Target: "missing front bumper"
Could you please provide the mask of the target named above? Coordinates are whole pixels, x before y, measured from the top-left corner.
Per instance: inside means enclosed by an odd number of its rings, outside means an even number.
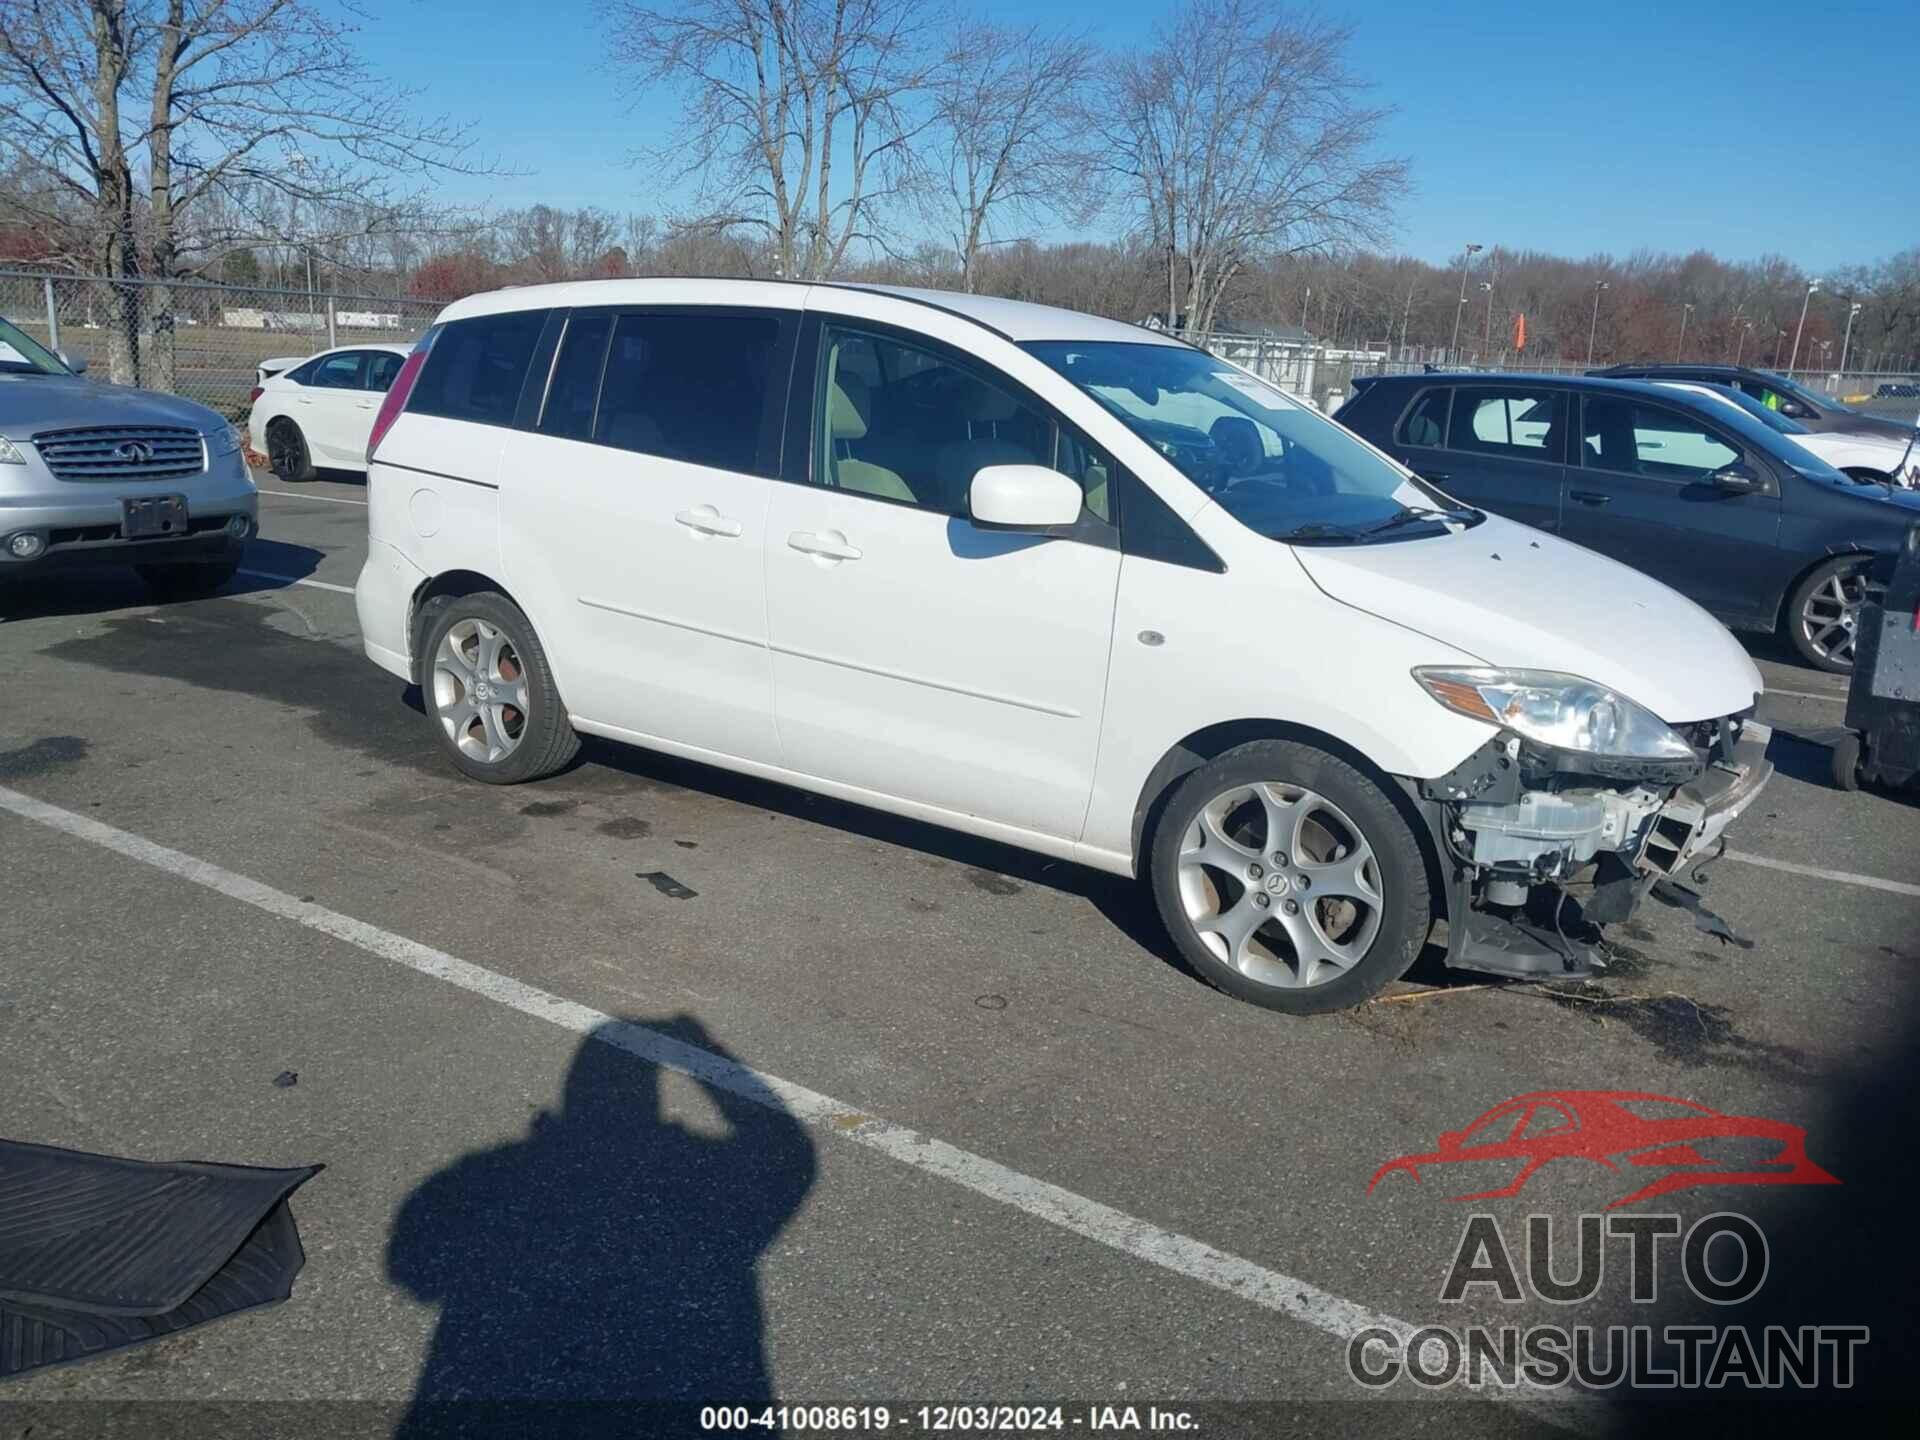
[[[1699,927],[1738,940],[1678,879],[1689,865],[1711,848],[1771,779],[1774,768],[1765,755],[1772,734],[1768,726],[1748,721],[1730,751],[1678,787],[1629,845],[1610,832],[1596,853],[1591,835],[1583,848],[1542,843],[1542,864],[1551,858],[1556,868],[1528,874],[1475,862],[1458,844],[1463,813],[1478,808],[1525,815],[1519,775],[1498,772],[1498,748],[1489,747],[1493,763],[1482,783],[1445,789],[1457,777],[1415,788],[1448,878],[1448,966],[1522,979],[1580,979],[1605,965],[1598,927],[1626,920],[1656,886],[1664,887],[1661,898],[1693,910]],[[1573,876],[1567,859],[1581,864],[1591,856],[1592,885],[1577,902],[1564,887]],[[1492,898],[1514,891],[1527,894],[1526,904],[1497,904]],[[1529,821],[1517,828],[1538,833],[1546,828]]]

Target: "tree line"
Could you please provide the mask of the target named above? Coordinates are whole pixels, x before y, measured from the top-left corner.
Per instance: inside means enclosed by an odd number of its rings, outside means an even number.
[[[1741,264],[1705,254],[1557,257],[1495,242],[1440,265],[1391,254],[1387,241],[1410,180],[1404,161],[1378,153],[1384,112],[1355,71],[1347,28],[1266,0],[1176,0],[1143,43],[1115,50],[1072,28],[979,22],[934,0],[597,0],[609,82],[638,103],[667,99],[678,121],[631,157],[631,189],[683,197],[671,214],[537,205],[480,215],[435,202],[435,184],[453,174],[501,175],[458,123],[415,116],[417,97],[376,81],[349,11],[317,0],[42,0],[0,8],[0,258],[157,283],[134,288],[109,350],[114,378],[170,380],[172,280],[187,276],[447,299],[500,284],[637,274],[835,277],[977,290],[1162,324],[1201,342],[1218,332],[1302,330],[1322,344],[1423,359],[1574,362],[1681,356],[1790,364],[1838,364],[1912,367],[1920,350],[1920,250],[1815,278],[1778,256]]]

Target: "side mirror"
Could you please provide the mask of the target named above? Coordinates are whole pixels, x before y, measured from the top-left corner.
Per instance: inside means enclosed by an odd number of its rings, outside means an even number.
[[[983,529],[1035,533],[1078,522],[1083,500],[1080,486],[1064,474],[1043,466],[1028,464],[987,466],[976,472],[969,489],[969,507],[971,522]]]
[[[1783,399],[1779,412],[1790,418],[1798,420],[1814,418],[1814,412],[1808,407],[1800,402],[1790,399]]]
[[[1729,494],[1751,494],[1765,489],[1764,481],[1753,469],[1741,462],[1734,462],[1712,473],[1709,479],[1716,489]]]
[[[64,349],[55,352],[59,359],[75,374],[85,373],[88,367],[88,360],[83,356],[76,356]]]

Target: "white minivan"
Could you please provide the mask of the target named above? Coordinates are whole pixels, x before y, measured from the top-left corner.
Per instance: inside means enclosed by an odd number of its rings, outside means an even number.
[[[537,779],[570,762],[579,732],[658,749],[1146,880],[1176,944],[1199,973],[1229,993],[1284,1011],[1320,1011],[1357,1003],[1404,973],[1442,920],[1448,964],[1510,976],[1558,979],[1601,963],[1598,934],[1715,840],[1770,776],[1756,668],[1720,623],[1658,582],[1547,535],[1461,505],[1301,403],[1191,345],[1117,321],[976,295],[830,284],[665,279],[574,283],[481,294],[450,305],[404,363],[375,422],[369,459],[370,543],[356,598],[368,656],[421,689],[437,740],[462,772],[493,784]]]

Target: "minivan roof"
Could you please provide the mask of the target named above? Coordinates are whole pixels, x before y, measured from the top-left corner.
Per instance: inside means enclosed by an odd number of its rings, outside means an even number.
[[[824,290],[855,290],[881,294],[936,308],[970,321],[1012,341],[1098,341],[1176,345],[1183,342],[1137,325],[1035,303],[939,289],[815,281],[812,288]],[[690,276],[566,282],[504,289],[468,296],[447,306],[440,317],[443,321],[523,309],[657,303],[686,304],[701,281]],[[807,282],[713,277],[717,303],[738,305],[757,288],[781,296],[780,308],[792,308],[792,292]]]

